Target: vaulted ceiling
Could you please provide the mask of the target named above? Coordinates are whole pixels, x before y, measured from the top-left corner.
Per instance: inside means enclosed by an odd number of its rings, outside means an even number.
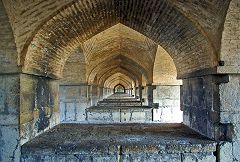
[[[178,77],[201,70],[217,67],[218,64],[222,29],[224,20],[230,0],[206,0],[202,1],[196,0],[103,0],[68,0],[70,1],[44,0],[28,1],[22,0],[3,0],[4,5],[12,27],[18,53],[18,65],[22,66],[24,72],[56,78],[61,77],[66,62],[71,54],[79,47],[83,52],[86,65],[86,80],[92,82],[97,81],[102,83],[109,69],[122,71],[132,69],[128,75],[136,73],[134,79],[139,78],[142,74],[148,82],[153,82],[153,70],[157,46],[159,45],[166,50],[173,60],[176,66],[177,73]]]
[[[91,75],[90,76],[88,82],[92,83],[95,77],[102,78],[102,75],[118,68],[128,71],[131,76],[135,73],[135,76],[140,78],[142,74],[146,78],[148,78],[149,82],[152,82],[152,74],[157,48],[157,44],[145,36],[121,24],[118,24],[96,35],[83,43],[83,53],[85,54],[87,66],[87,76]]]

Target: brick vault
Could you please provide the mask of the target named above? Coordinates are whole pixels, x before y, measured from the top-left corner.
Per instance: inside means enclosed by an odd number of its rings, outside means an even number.
[[[226,162],[235,162],[240,161],[240,126],[239,122],[240,70],[240,0],[234,0],[90,0],[0,0],[0,161],[4,162],[19,161],[28,162],[37,161],[119,161],[177,161],[182,162],[193,161],[211,162],[215,161]]]

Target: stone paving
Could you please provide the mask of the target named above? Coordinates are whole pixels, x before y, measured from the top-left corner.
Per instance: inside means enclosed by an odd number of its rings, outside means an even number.
[[[23,150],[23,161],[27,162],[38,157],[42,159],[51,159],[48,161],[52,161],[56,160],[56,156],[66,159],[73,155],[78,156],[78,158],[87,158],[91,157],[98,160],[102,158],[104,162],[107,161],[111,162],[118,161],[120,156],[126,161],[130,161],[136,158],[143,158],[139,161],[153,161],[157,159],[160,161],[185,161],[180,158],[185,156],[189,158],[190,155],[198,158],[202,156],[209,159],[204,162],[212,162],[214,159],[213,152],[216,151],[216,143],[198,134],[182,124],[63,124],[57,126],[22,146]]]

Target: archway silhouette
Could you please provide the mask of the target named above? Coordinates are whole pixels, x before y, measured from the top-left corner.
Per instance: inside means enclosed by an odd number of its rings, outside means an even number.
[[[125,88],[122,84],[119,84],[115,86],[114,89],[114,93],[126,93],[126,89]]]

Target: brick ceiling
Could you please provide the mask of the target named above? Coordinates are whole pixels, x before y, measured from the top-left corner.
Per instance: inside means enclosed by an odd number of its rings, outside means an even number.
[[[19,53],[19,64],[23,66],[24,72],[53,77],[61,77],[65,62],[71,54],[77,48],[82,48],[85,53],[86,62],[92,62],[93,67],[99,63],[104,68],[104,60],[111,60],[116,63],[119,55],[124,59],[128,59],[130,64],[133,63],[139,66],[139,71],[148,78],[153,68],[153,63],[155,56],[154,52],[145,52],[147,48],[156,49],[156,44],[162,46],[171,56],[176,66],[177,72],[179,76],[199,70],[217,66],[218,62],[218,53],[220,46],[221,31],[223,27],[223,22],[230,0],[206,0],[202,1],[196,0],[104,0],[90,0],[64,1],[50,0],[46,1],[42,0],[31,1],[17,0],[3,0],[5,6],[12,26],[17,48]],[[107,35],[102,32],[106,31],[114,25],[118,26]],[[133,67],[127,63],[120,65],[128,69]],[[96,40],[99,33],[102,39],[97,44]],[[113,46],[106,48],[102,47],[111,42]],[[128,32],[133,29],[139,32],[137,35],[135,32]],[[116,35],[110,34],[118,31]],[[124,25],[116,25],[120,23]],[[97,70],[96,74],[100,73]],[[121,30],[119,26],[122,26]]]

